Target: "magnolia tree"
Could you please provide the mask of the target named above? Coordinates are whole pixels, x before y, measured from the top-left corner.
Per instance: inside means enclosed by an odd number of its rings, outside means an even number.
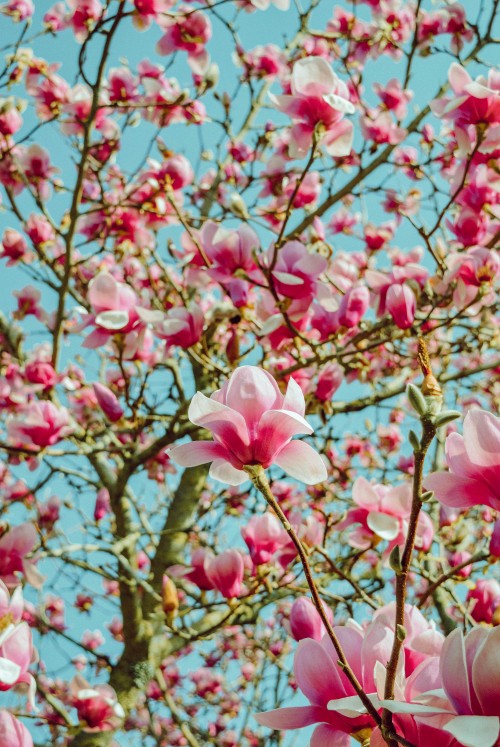
[[[353,0],[335,5],[317,0],[217,0],[179,5],[173,0],[69,0],[51,4],[9,0],[1,5],[0,138],[2,313],[0,317],[1,509],[0,564],[0,742],[3,747],[61,746],[320,747],[494,747],[500,745],[500,464],[498,293],[500,218],[500,76],[491,68],[499,38],[500,1]]]

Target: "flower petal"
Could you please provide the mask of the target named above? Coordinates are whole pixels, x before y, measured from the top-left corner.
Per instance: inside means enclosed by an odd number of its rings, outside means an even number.
[[[211,462],[217,459],[223,458],[228,455],[223,446],[213,441],[195,441],[188,443],[179,445],[169,448],[168,453],[169,457],[180,466],[185,467],[192,467]]]
[[[290,476],[306,484],[314,485],[327,479],[327,470],[324,462],[320,455],[308,444],[302,441],[293,441],[285,446],[274,459],[274,463],[285,471]]]
[[[293,707],[276,709],[268,712],[263,712],[254,714],[254,718],[262,725],[274,729],[284,730],[301,728],[322,721],[328,714],[325,708],[316,706],[304,706],[302,707]]]
[[[476,716],[458,716],[450,721],[441,728],[456,738],[459,743],[465,747],[495,747],[500,731],[500,720],[498,717]]]
[[[210,477],[217,480],[234,486],[239,485],[249,479],[249,477],[246,472],[236,469],[229,461],[222,459],[218,459],[213,462],[209,472]]]

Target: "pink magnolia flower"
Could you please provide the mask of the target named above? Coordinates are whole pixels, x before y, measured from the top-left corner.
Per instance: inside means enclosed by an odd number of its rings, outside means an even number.
[[[455,134],[462,153],[469,153],[472,149],[475,137],[469,131],[469,125],[488,124],[492,125],[500,123],[500,76],[498,72],[491,69],[487,80],[481,76],[474,81],[463,67],[457,63],[453,63],[450,68],[448,78],[455,98],[443,98],[434,100],[431,104],[432,111],[437,116],[450,120],[454,123]]]
[[[355,285],[346,291],[342,297],[336,316],[339,325],[350,329],[357,326],[369,307],[370,299],[370,294],[368,288],[363,285]]]
[[[500,511],[500,418],[483,410],[476,409],[468,412],[464,421],[463,436],[453,433],[448,436],[445,447],[449,472],[437,472],[427,477],[424,482],[426,489],[434,491],[438,500],[446,506],[462,508],[483,504]]]
[[[4,582],[0,580],[0,621],[12,623],[16,624],[20,622],[22,617],[24,605],[23,595],[21,586],[16,586],[12,594],[9,593],[9,589]]]
[[[397,544],[402,545],[405,541],[412,502],[412,489],[410,483],[398,485],[394,487],[372,484],[363,477],[358,477],[353,484],[352,498],[357,507],[348,510],[346,518],[336,525],[337,529],[343,529],[356,524],[360,525],[351,530],[348,536],[349,544],[355,548],[367,549],[379,538],[389,542],[386,554]],[[416,545],[420,549],[428,550],[432,543],[434,532],[432,521],[426,512],[421,510],[418,523]]]
[[[343,120],[344,113],[354,113],[354,107],[350,101],[346,84],[339,79],[322,57],[311,56],[299,60],[294,64],[291,81],[291,95],[269,96],[276,109],[289,115],[295,123],[291,131],[290,154],[294,157],[302,157],[310,150],[315,130],[321,136],[327,151],[330,155],[338,157],[349,155],[352,146],[353,132],[352,123]]]
[[[494,579],[490,578],[478,580],[473,588],[468,590],[466,600],[469,604],[471,617],[478,622],[483,622],[489,624],[493,622],[495,612],[500,606],[500,583]]]
[[[33,15],[35,8],[32,0],[8,0],[8,2],[1,7],[1,11],[5,14],[10,16],[16,22],[24,21],[28,19]]]
[[[247,278],[262,281],[262,276],[256,265],[253,255],[259,248],[260,242],[254,231],[244,223],[236,230],[228,230],[209,220],[201,229],[200,240],[203,248],[211,264],[208,272],[212,278],[225,286],[233,302],[237,307],[246,305],[250,288]]]
[[[95,348],[103,345],[116,333],[127,334],[133,332],[140,332],[144,326],[140,319],[137,309],[138,301],[136,294],[129,285],[117,281],[110,273],[102,272],[89,283],[88,299],[94,313],[85,319],[86,325],[91,323],[95,325],[95,330],[88,335],[82,346],[88,348]]]
[[[21,622],[17,624],[9,624],[0,634],[0,691],[5,691],[20,685],[28,688],[31,703],[33,703],[35,684],[33,677],[28,671],[34,655],[31,632],[27,622]]]
[[[310,747],[330,744],[336,747],[349,747],[351,743],[349,735],[373,726],[372,717],[362,713],[363,707],[359,700],[359,706],[351,704],[355,691],[338,665],[338,655],[326,635],[321,642],[308,638],[299,642],[294,659],[294,672],[298,687],[310,704],[306,706],[280,708],[269,712],[256,714],[255,718],[261,725],[280,730],[297,729],[314,724],[318,724],[311,738]],[[367,694],[375,692],[374,670],[377,657],[389,655],[390,650],[386,645],[383,651],[371,645],[371,640],[365,646],[363,630],[354,622],[352,626],[335,626],[334,630],[356,676]],[[343,702],[347,697],[350,708]]]
[[[391,701],[383,702],[384,706],[396,713],[400,712],[412,714],[418,722],[439,726],[446,735],[451,735],[459,745],[466,747],[495,747],[500,734],[500,663],[499,659],[500,643],[500,628],[487,629],[477,626],[464,637],[461,629],[454,630],[446,639],[440,655],[440,674],[443,690],[436,690],[434,686],[427,692],[421,692],[415,697],[406,697],[406,703]]]
[[[57,407],[51,402],[47,400],[33,401],[25,405],[17,411],[16,415],[8,423],[8,433],[11,440],[28,448],[41,449],[56,443],[72,432],[69,411],[64,407]]]
[[[74,32],[77,42],[83,42],[88,35],[90,30],[101,17],[104,9],[99,0],[66,0],[72,11],[69,20]]]
[[[244,572],[244,562],[241,553],[236,550],[228,550],[209,559],[205,566],[205,571],[208,578],[216,589],[222,593],[224,597],[229,598],[238,597],[242,590],[242,584]]]
[[[5,229],[0,246],[0,257],[7,259],[7,267],[11,266],[20,261],[29,262],[32,258],[25,239],[19,232],[13,229]]]
[[[77,710],[79,720],[86,723],[84,731],[91,732],[101,732],[114,730],[118,727],[125,716],[122,706],[117,701],[117,697],[113,688],[107,685],[98,685],[92,688],[81,675],[76,675],[71,684],[71,689],[73,696],[73,704]]]
[[[277,517],[273,514],[266,512],[265,514],[252,517],[246,526],[241,528],[241,534],[249,550],[253,564],[256,566],[269,562],[275,552],[290,542],[288,536]]]
[[[18,572],[23,574],[28,582],[37,589],[42,585],[44,578],[36,568],[34,559],[27,559],[27,555],[31,553],[38,540],[38,534],[34,524],[24,523],[9,530],[0,537],[0,577],[7,586],[16,586],[19,582]],[[15,599],[15,592],[12,598]]]
[[[373,85],[373,89],[387,109],[393,112],[399,121],[406,116],[407,105],[412,99],[414,95],[412,91],[402,89],[400,81],[394,78],[383,85],[377,83]]]
[[[289,621],[290,631],[294,639],[298,641],[308,638],[321,641],[326,632],[324,625],[318,612],[312,601],[305,596],[295,600],[290,611]],[[325,604],[324,608],[330,623],[333,623],[333,613]]]
[[[305,402],[303,392],[293,378],[289,379],[286,395],[282,395],[273,377],[262,369],[252,366],[242,366],[235,371],[220,390],[213,393],[209,399],[199,391],[190,404],[188,416],[193,423],[211,431],[215,441],[197,441],[173,447],[169,452],[172,459],[182,466],[187,467],[212,462],[209,476],[236,486],[249,478],[243,469],[245,465],[262,465],[265,469],[275,463],[291,476],[308,484],[314,484],[323,481],[327,475],[324,462],[314,449],[304,442],[290,440],[297,434],[312,434],[312,429],[305,419]]]
[[[296,299],[310,298],[314,295],[319,277],[327,268],[327,260],[319,255],[310,253],[300,241],[288,241],[279,249],[277,259],[272,274],[276,291],[286,297]],[[271,246],[268,261],[270,261],[275,250]]]
[[[344,376],[344,370],[340,365],[334,362],[329,362],[322,367],[319,373],[314,393],[317,399],[321,402],[325,402],[331,399],[331,398],[343,382]]]
[[[209,57],[205,47],[206,43],[210,40],[212,33],[211,23],[207,15],[200,11],[182,13],[183,8],[181,6],[175,16],[163,17],[161,24],[165,30],[165,34],[159,41],[156,48],[159,54],[164,55],[170,54],[178,50],[185,50],[188,54],[188,63],[194,72],[201,75],[208,69]]]
[[[107,387],[96,381],[93,385],[93,389],[99,406],[107,418],[112,422],[118,421],[123,415],[123,410],[116,395]]]
[[[168,346],[173,345],[186,349],[196,344],[201,338],[203,332],[204,322],[204,316],[200,306],[192,304],[189,308],[181,307],[170,309],[165,316],[160,312],[145,310],[140,310],[140,315],[143,321],[151,320],[153,323],[153,330],[156,336],[165,340]]]
[[[474,301],[480,289],[484,289],[487,285],[492,283],[500,274],[500,258],[497,252],[488,249],[484,247],[472,247],[463,252],[452,254],[446,258],[448,269],[443,278],[442,285],[444,289],[455,280],[456,286],[453,292],[453,303],[459,308],[464,308]]]
[[[13,97],[9,97],[7,98],[0,98],[0,134],[7,136],[11,135],[18,131],[22,127],[23,119]]]
[[[135,8],[134,19],[134,25],[141,30],[147,29],[150,25],[152,21],[158,21],[163,13],[167,13],[175,3],[174,0],[132,0]]]
[[[407,281],[411,281],[421,286],[425,283],[428,273],[426,269],[416,264],[409,263],[403,266],[394,266],[391,273],[384,273],[373,270],[366,271],[366,279],[375,296],[377,307],[377,313],[379,317],[389,313],[398,327],[402,329],[407,329],[412,326],[414,320],[416,308],[416,297],[414,292]]]
[[[96,501],[94,509],[94,520],[97,522],[104,518],[108,514],[111,512],[111,506],[109,492],[106,488],[103,488],[97,492]]]
[[[186,573],[185,577],[194,583],[202,590],[209,590],[214,588],[214,584],[207,574],[207,568],[214,556],[212,552],[203,548],[199,548],[191,552],[191,567],[188,573]]]

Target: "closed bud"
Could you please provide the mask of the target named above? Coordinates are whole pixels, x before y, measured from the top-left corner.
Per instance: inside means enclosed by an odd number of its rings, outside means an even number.
[[[461,412],[454,410],[446,410],[437,415],[434,419],[434,424],[437,429],[461,417]]]
[[[434,491],[430,490],[425,492],[421,494],[420,498],[421,502],[423,502],[431,500],[434,496]]]
[[[426,415],[427,411],[427,404],[426,399],[418,387],[410,383],[407,387],[406,391],[408,399],[411,405],[416,412],[421,416]]]
[[[407,635],[407,633],[406,628],[402,625],[398,624],[396,627],[396,632],[397,640],[401,642],[402,642],[406,639]]]
[[[179,606],[178,594],[174,584],[170,577],[164,574],[162,582],[162,607],[168,624],[171,625],[176,616]]]
[[[420,448],[420,442],[418,437],[416,433],[412,430],[410,430],[409,433],[409,440],[412,447],[414,451],[418,451]]]
[[[391,552],[389,556],[389,564],[392,569],[398,576],[402,571],[402,567],[401,560],[400,549],[399,545],[395,545]]]

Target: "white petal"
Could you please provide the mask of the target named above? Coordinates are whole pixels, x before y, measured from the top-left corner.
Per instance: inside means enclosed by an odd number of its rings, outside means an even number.
[[[0,656],[0,682],[6,685],[12,685],[16,683],[19,678],[21,674],[21,668],[16,664],[10,660]]]
[[[327,479],[327,472],[325,464],[320,455],[307,443],[300,441],[292,441],[283,448],[275,459],[274,462],[286,472],[290,476],[306,484],[314,485]]]
[[[120,330],[128,324],[129,320],[129,314],[125,311],[107,311],[99,313],[96,317],[95,322],[99,326],[109,330]]]
[[[500,731],[500,721],[499,717],[493,716],[458,716],[450,721],[442,728],[453,736],[465,747],[492,747],[496,744]]]
[[[209,473],[210,477],[217,480],[234,486],[239,485],[249,479],[249,477],[246,472],[235,468],[227,461],[220,459],[213,461]]]
[[[384,513],[371,511],[367,517],[367,524],[370,529],[381,538],[389,541],[396,538],[399,532],[399,523],[396,518]]]

